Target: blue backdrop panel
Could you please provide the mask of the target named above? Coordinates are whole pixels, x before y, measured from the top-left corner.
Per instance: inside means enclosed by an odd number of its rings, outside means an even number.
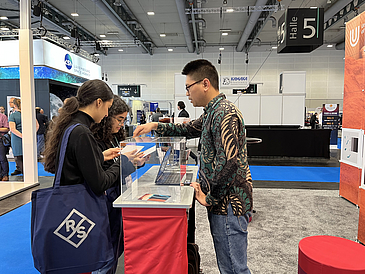
[[[250,166],[252,177],[253,180],[274,181],[290,181],[313,182],[339,182],[340,176],[340,167],[309,167],[287,166]]]

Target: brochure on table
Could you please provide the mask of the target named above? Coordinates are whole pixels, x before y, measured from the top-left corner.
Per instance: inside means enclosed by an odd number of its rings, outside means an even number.
[[[169,204],[174,203],[179,204],[182,200],[182,188],[181,183],[184,183],[186,179],[187,161],[188,154],[186,148],[186,137],[139,137],[128,139],[120,143],[121,150],[121,154],[130,151],[143,152],[145,157],[150,157],[146,164],[156,164],[146,172],[144,168],[139,169],[136,165],[136,171],[130,176],[125,181],[121,179],[121,184],[122,194],[119,198],[119,203],[128,201],[132,203],[153,205],[154,204]],[[121,178],[129,174],[126,174],[127,170],[123,169],[123,165],[121,165]],[[174,180],[164,177],[168,174],[175,177]]]

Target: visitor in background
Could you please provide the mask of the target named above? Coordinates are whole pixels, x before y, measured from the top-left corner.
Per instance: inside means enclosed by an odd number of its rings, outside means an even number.
[[[0,181],[9,181],[9,165],[8,161],[7,156],[6,156],[9,150],[9,148],[4,146],[2,141],[1,138],[0,139]],[[1,137],[9,131],[9,125],[7,116],[3,113],[0,113],[0,136]]]
[[[37,132],[37,159],[39,160],[44,157],[43,156],[42,154],[44,150],[45,142],[45,133],[48,122],[48,118],[45,115],[41,113],[41,109],[40,107],[36,107],[36,118],[38,122],[39,126],[39,128]]]

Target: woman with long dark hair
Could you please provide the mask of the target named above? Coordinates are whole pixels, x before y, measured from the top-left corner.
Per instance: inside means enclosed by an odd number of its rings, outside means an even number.
[[[119,163],[115,163],[108,169],[104,171],[102,167],[105,160],[110,160],[118,156],[119,149],[113,149],[102,152],[98,146],[94,137],[89,128],[94,123],[99,123],[102,119],[108,115],[108,110],[111,106],[113,102],[113,93],[109,86],[101,80],[89,80],[78,89],[77,96],[69,98],[62,108],[58,116],[52,124],[48,132],[49,136],[44,154],[45,158],[45,170],[55,174],[58,161],[58,156],[60,147],[59,143],[63,136],[65,130],[72,124],[81,123],[71,133],[69,139],[62,171],[60,185],[64,185],[81,184],[85,181],[93,192],[98,196],[114,184],[118,177],[120,172]]]
[[[113,103],[108,112],[108,116],[103,119],[99,124],[94,124],[91,129],[98,144],[101,150],[105,150],[119,147],[119,143],[124,140],[126,136],[124,127],[124,123],[127,117],[129,110],[128,105],[118,96],[114,94]],[[114,250],[115,260],[113,264],[109,264],[99,271],[94,273],[103,273],[114,274],[117,268],[118,259],[123,252],[124,248],[122,225],[122,219],[121,210],[113,207],[112,203],[121,195],[121,182],[119,178],[112,187],[106,191],[108,202],[109,218],[113,248]],[[131,173],[135,171],[135,168],[132,162],[122,154],[121,159],[123,168],[122,173],[122,184],[125,185]],[[138,166],[142,166],[150,157],[144,157],[143,152],[136,155],[133,161]],[[106,170],[115,163],[112,159],[104,162],[103,168]]]

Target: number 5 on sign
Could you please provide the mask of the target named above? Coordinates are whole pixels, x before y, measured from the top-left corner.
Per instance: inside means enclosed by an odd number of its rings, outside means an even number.
[[[304,18],[304,23],[303,27],[304,31],[306,29],[310,29],[311,31],[312,32],[308,35],[304,35],[303,33],[303,38],[308,39],[312,38],[316,33],[316,31],[315,27],[312,27],[314,26],[307,24],[310,22],[315,22],[315,18]]]

